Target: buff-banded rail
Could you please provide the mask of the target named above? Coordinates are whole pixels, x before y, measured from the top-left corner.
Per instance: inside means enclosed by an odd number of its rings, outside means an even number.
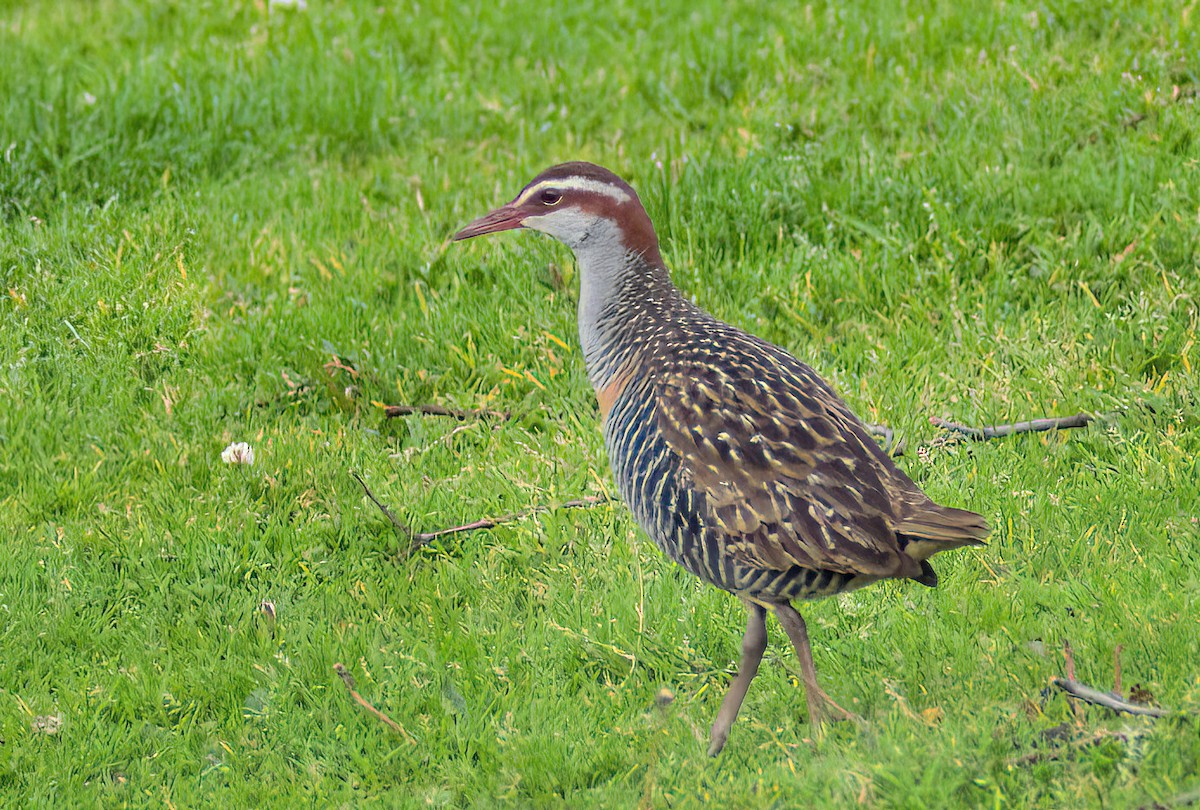
[[[598,398],[606,447],[620,495],[647,534],[665,554],[692,574],[742,599],[749,614],[738,671],[711,727],[709,755],[721,752],[766,648],[766,612],[773,612],[797,651],[811,722],[852,717],[819,687],[805,623],[791,603],[843,593],[885,579],[908,579],[933,587],[938,579],[928,559],[937,552],[982,543],[990,528],[980,514],[936,504],[895,464],[826,381],[786,351],[711,316],[686,298],[671,282],[651,220],[634,190],[612,171],[583,161],[556,165],[534,178],[512,201],[469,224],[453,236],[455,241],[522,227],[544,232],[568,246],[576,256],[581,282],[577,325],[588,376]]]

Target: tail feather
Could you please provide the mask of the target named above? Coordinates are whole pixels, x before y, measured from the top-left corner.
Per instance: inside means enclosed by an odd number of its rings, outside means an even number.
[[[896,526],[896,532],[927,540],[943,541],[954,545],[980,545],[990,532],[990,526],[982,516],[971,511],[931,504],[932,508],[923,509],[905,516]]]
[[[984,539],[990,534],[990,527],[983,517],[971,511],[937,505],[931,502],[927,507],[909,514],[897,524],[896,530],[905,546],[905,553],[921,562],[936,553],[969,545],[984,545]]]

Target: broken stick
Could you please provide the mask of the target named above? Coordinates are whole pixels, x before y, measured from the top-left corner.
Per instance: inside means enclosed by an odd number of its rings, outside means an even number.
[[[558,509],[577,508],[589,508],[607,502],[611,499],[601,496],[587,496],[555,505],[540,505],[494,518],[484,518],[465,524],[433,531],[413,534],[414,548],[418,547],[440,537],[452,534],[492,528],[503,524],[517,521],[538,514]]]
[[[392,513],[390,509],[378,499],[365,482],[355,471],[351,471],[350,475],[360,484],[366,495],[380,510],[385,515],[402,538],[410,541],[414,541],[414,533]]]
[[[415,532],[397,518],[391,510],[376,496],[358,473],[351,470],[350,475],[358,482],[366,495],[388,519],[392,524],[399,536],[410,543],[406,556],[437,538],[458,533],[487,529],[557,509],[580,508],[588,508],[609,502],[611,499],[604,496],[589,496],[552,505],[538,505],[516,512],[492,518],[486,517],[466,524],[425,532]]]
[[[1093,415],[1083,412],[1067,417],[1041,418],[1022,422],[981,427],[974,427],[953,422],[936,417],[930,417],[931,424],[945,430],[961,434],[975,440],[980,441],[1004,437],[1015,434],[1084,427],[1096,419]]]
[[[354,679],[347,668],[342,663],[334,663],[333,668],[339,676],[353,699],[361,706],[369,711],[400,735],[410,744],[416,744],[416,740],[398,723],[374,706],[356,691]]]
[[[1088,703],[1105,707],[1117,712],[1121,712],[1133,715],[1156,717],[1164,717],[1171,714],[1170,710],[1158,707],[1145,706],[1132,703],[1117,695],[1101,691],[1072,679],[1056,677],[1052,680],[1052,684],[1072,696]]]
[[[491,419],[508,420],[512,418],[511,412],[486,409],[457,409],[434,405],[389,405],[384,408],[385,415],[388,419],[408,415],[449,416],[460,420],[477,419]]]
[[[1104,692],[1077,681],[1073,650],[1069,640],[1064,640],[1063,651],[1065,660],[1066,678],[1054,677],[1050,683],[1068,694],[1085,702],[1105,707],[1117,712],[1122,712],[1134,715],[1156,717],[1168,716],[1172,712],[1167,709],[1136,704],[1128,701],[1114,692]],[[1116,686],[1119,690],[1120,678],[1119,658],[1121,649],[1119,645],[1114,653],[1115,676]]]

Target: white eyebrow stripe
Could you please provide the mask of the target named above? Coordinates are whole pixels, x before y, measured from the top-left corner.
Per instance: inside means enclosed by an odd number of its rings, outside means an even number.
[[[522,204],[528,200],[535,194],[548,188],[553,188],[559,190],[576,190],[602,194],[611,198],[621,204],[630,201],[630,195],[623,189],[601,181],[579,177],[569,177],[556,180],[552,179],[543,181],[529,188],[516,199],[515,204]]]

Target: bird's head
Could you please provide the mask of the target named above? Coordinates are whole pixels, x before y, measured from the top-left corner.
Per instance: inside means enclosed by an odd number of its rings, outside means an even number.
[[[571,162],[557,165],[539,174],[509,203],[470,223],[452,237],[455,241],[517,228],[528,228],[549,234],[577,252],[596,250],[638,254],[648,261],[661,264],[657,239],[651,222],[636,193],[624,180],[605,168],[587,162]]]

